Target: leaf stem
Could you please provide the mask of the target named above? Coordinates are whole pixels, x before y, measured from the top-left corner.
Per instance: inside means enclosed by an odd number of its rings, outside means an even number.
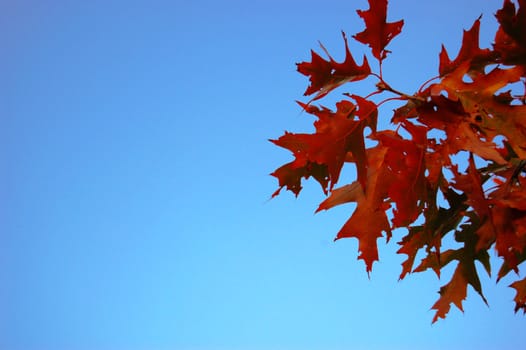
[[[424,82],[420,87],[418,91],[418,92],[422,92],[425,86],[431,82],[432,81],[436,79],[440,78],[440,76],[436,76],[434,77],[433,77]]]
[[[388,91],[398,95],[407,100],[415,100],[423,102],[425,102],[425,99],[419,96],[409,95],[392,88],[392,87],[385,82],[385,81],[382,80],[376,84],[376,86],[379,90],[380,91]]]

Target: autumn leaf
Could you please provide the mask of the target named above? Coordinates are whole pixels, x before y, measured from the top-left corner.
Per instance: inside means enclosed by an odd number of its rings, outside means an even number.
[[[502,8],[495,15],[499,22],[500,26],[495,36],[494,45],[494,50],[499,54],[501,62],[508,65],[513,64],[526,64],[526,35],[524,29],[526,26],[526,0],[518,0],[519,8],[517,12],[513,2],[506,0]]]
[[[456,269],[449,283],[440,288],[439,295],[440,293],[440,297],[431,308],[437,311],[436,312],[432,322],[435,323],[440,318],[445,318],[450,309],[452,303],[459,309],[463,311],[462,301],[466,298],[467,292],[467,280],[461,264],[458,264]]]
[[[365,11],[357,10],[358,15],[364,20],[366,28],[365,30],[353,36],[358,41],[371,47],[373,56],[380,61],[386,58],[388,52],[385,48],[391,40],[401,32],[404,23],[403,19],[397,22],[387,23],[387,0],[369,0],[369,10]]]
[[[486,135],[480,132],[479,127],[469,119],[469,114],[464,108],[461,102],[448,100],[442,96],[432,97],[429,102],[423,105],[418,108],[419,112],[418,120],[424,124],[430,127],[442,130],[446,133],[448,138],[447,146],[442,149],[449,155],[456,154],[460,151],[468,151],[474,153],[483,158],[488,160],[492,160],[500,164],[506,164],[507,162],[497,150],[495,143],[486,139]]]
[[[475,77],[472,82],[464,82],[463,78],[469,71],[470,66],[466,61],[456,68],[454,72],[443,79],[441,85],[446,88],[447,91],[461,97],[469,93],[476,96],[469,96],[472,98],[482,101],[491,97],[497,91],[512,83],[519,81],[524,75],[526,68],[522,66],[516,66],[508,69],[504,69],[496,67],[486,74]]]
[[[496,149],[488,139],[492,139],[498,135],[505,136],[513,149],[522,158],[526,158],[526,130],[524,126],[526,122],[526,106],[512,105],[499,103],[494,97],[497,91],[513,83],[520,81],[526,71],[526,66],[517,66],[507,69],[495,68],[488,73],[477,77],[470,83],[462,81],[469,68],[468,64],[464,63],[442,80],[440,84],[448,93],[456,97],[461,103],[466,116],[473,116],[473,120],[463,119],[470,125],[481,131],[482,135],[477,137],[481,142],[474,140],[472,133],[468,133],[466,141],[472,146],[466,149],[484,158],[493,160],[501,164],[507,162],[490,149]],[[467,131],[466,125],[463,125],[464,131]],[[476,150],[480,147],[484,152]]]
[[[357,181],[356,181],[351,184],[346,185],[331,191],[330,196],[321,203],[316,211],[327,210],[335,206],[351,202],[356,202],[363,199],[364,196],[363,191],[361,184]]]
[[[310,175],[308,170],[318,170],[320,169],[309,167],[313,164],[325,167],[326,170],[320,183],[325,192],[329,184],[331,189],[337,181],[346,155],[350,150],[349,139],[353,133],[359,126],[360,122],[353,120],[347,117],[353,113],[354,106],[348,101],[339,104],[338,109],[336,113],[324,108],[320,109],[316,107],[309,108],[308,112],[318,116],[319,120],[316,123],[317,133],[313,134],[302,134],[286,133],[277,140],[271,140],[274,144],[288,149],[293,152],[295,159],[290,165],[290,169],[303,169],[299,172],[295,172],[293,177],[290,176],[290,172],[274,173],[272,174],[280,179],[280,187],[286,186],[297,195],[301,188],[299,181],[302,177],[306,178]],[[288,186],[284,176],[285,173],[288,178],[294,179],[292,186]]]
[[[487,305],[487,301],[483,294],[480,280],[475,265],[475,261],[479,260],[485,265],[489,264],[489,256],[485,250],[482,252],[478,252],[474,249],[478,238],[475,233],[476,227],[469,223],[462,225],[461,229],[455,233],[455,238],[459,243],[463,243],[465,247],[455,250],[449,250],[447,255],[445,251],[440,257],[440,269],[451,261],[458,260],[458,264],[450,281],[445,285],[441,287],[439,292],[440,296],[436,303],[431,308],[437,311],[433,319],[433,323],[440,318],[444,318],[450,309],[450,305],[453,304],[459,309],[463,311],[462,301],[466,298],[468,283],[478,293]]]
[[[387,148],[379,146],[368,150],[367,156],[369,173],[368,173],[366,189],[360,194],[356,189],[353,193],[357,202],[357,206],[350,218],[339,231],[335,239],[354,237],[359,240],[359,250],[360,254],[358,258],[364,260],[367,272],[371,272],[373,263],[378,260],[377,239],[383,236],[383,232],[386,232],[388,239],[391,235],[391,231],[388,219],[386,213],[386,209],[390,206],[384,200],[389,185],[391,181],[385,165],[385,159],[387,152]]]
[[[300,192],[302,188],[301,183],[302,178],[308,179],[311,175],[319,182],[323,190],[327,192],[328,178],[326,166],[315,163],[311,163],[309,162],[302,166],[298,166],[293,162],[291,162],[282,166],[270,174],[279,179],[279,188],[272,194],[272,198],[278,195],[283,187],[293,192],[297,196]]]
[[[375,208],[368,199],[363,198],[358,204],[350,219],[345,223],[338,233],[335,240],[353,237],[357,238],[359,242],[359,250],[360,254],[358,258],[364,260],[366,267],[366,271],[370,274],[374,262],[378,260],[378,256],[377,239],[383,237],[383,232],[386,232],[388,238],[391,234],[390,225],[385,211],[387,207],[381,207]]]
[[[477,214],[478,221],[481,222],[477,231],[478,238],[475,249],[477,252],[483,249],[486,250],[495,242],[496,235],[493,220],[492,204],[485,195],[483,188],[483,180],[475,165],[473,154],[471,153],[468,161],[469,165],[467,170],[467,174],[460,174],[455,166],[452,168],[454,175],[454,182],[453,186],[457,189],[462,191],[467,194],[468,199],[464,202],[471,206]]]
[[[322,48],[327,54],[330,60],[326,60],[315,52],[311,50],[311,62],[303,62],[297,64],[297,70],[302,74],[309,77],[310,83],[304,94],[306,96],[315,95],[310,102],[320,99],[336,88],[348,82],[357,81],[364,79],[370,75],[371,71],[366,57],[364,56],[362,66],[357,65],[349,49],[346,35],[342,32],[343,37],[345,44],[345,60],[340,63],[336,62],[328,53],[322,44]]]
[[[461,48],[457,56],[454,60],[450,59],[445,47],[442,44],[442,49],[439,58],[440,58],[439,71],[440,76],[444,76],[453,71],[466,61],[468,63],[469,71],[473,70],[479,72],[483,67],[485,62],[494,54],[491,50],[479,48],[479,41],[480,19],[479,17],[474,23],[471,29],[467,31],[464,30]]]
[[[385,159],[385,161],[392,183],[387,192],[390,199],[396,204],[396,208],[394,209],[392,222],[394,227],[402,227],[407,226],[417,219],[420,214],[421,208],[418,206],[426,199],[427,191],[427,185],[425,181],[425,176],[424,151],[427,147],[427,128],[421,126],[417,126],[407,121],[403,124],[413,138],[411,139],[404,139],[398,133],[391,131],[384,131],[375,134],[374,139],[378,140],[388,150]]]
[[[504,4],[502,9],[498,10],[495,16],[498,20],[501,26],[502,31],[503,31],[520,45],[526,48],[526,33],[524,28],[526,28],[526,0],[518,0],[519,8],[517,12],[514,3],[509,0],[505,0]]]
[[[374,104],[364,102],[357,96],[353,96],[358,102],[358,106],[349,101],[344,99],[337,104],[337,110],[334,112],[327,108],[321,108],[307,104],[299,103],[305,111],[317,117],[314,123],[316,130],[315,134],[296,134],[287,132],[277,140],[270,140],[275,144],[291,151],[294,155],[295,159],[288,168],[272,174],[280,179],[280,188],[285,186],[297,195],[301,189],[301,178],[307,178],[311,175],[317,179],[324,191],[331,190],[338,181],[344,163],[350,154],[357,164],[359,175],[359,181],[366,177],[366,160],[363,130],[367,125],[376,128],[376,108]],[[326,173],[319,169],[320,165],[326,168]],[[316,174],[309,174],[309,169],[315,170]],[[291,173],[292,168],[297,170]]]
[[[408,234],[402,238],[402,239],[398,244],[401,246],[397,252],[399,254],[406,254],[407,258],[402,264],[402,271],[399,277],[399,280],[402,280],[405,276],[413,271],[414,261],[416,257],[418,252],[422,249],[427,246],[432,246],[432,236],[429,231],[425,229],[423,225],[415,226],[410,228]],[[436,252],[431,254],[437,254]]]
[[[375,103],[357,95],[349,95],[357,104],[357,109],[354,111],[356,116],[361,123],[360,128],[361,135],[358,137],[354,137],[350,139],[351,150],[353,150],[346,155],[352,157],[352,161],[356,164],[357,176],[358,181],[359,181],[364,189],[366,187],[367,171],[367,161],[365,149],[365,144],[363,136],[363,132],[366,127],[370,129],[374,135],[377,130],[377,119],[378,113],[377,106]]]
[[[496,186],[488,195],[488,200],[491,205],[491,209],[495,231],[495,248],[498,254],[503,260],[503,264],[498,275],[498,281],[510,271],[519,272],[519,265],[526,259],[526,177],[522,173],[526,161],[519,161],[514,165],[498,173],[509,180]]]
[[[519,311],[521,308],[524,314],[526,314],[526,278],[523,279],[515,282],[510,285],[510,287],[514,288],[516,291],[516,295],[514,299],[514,300],[516,304],[515,308],[515,312]]]
[[[458,255],[457,250],[449,249],[445,251],[433,250],[429,249],[426,256],[421,259],[420,264],[412,272],[423,272],[431,268],[436,274],[439,279],[441,276],[441,271],[443,267],[447,265],[454,260],[456,255]]]

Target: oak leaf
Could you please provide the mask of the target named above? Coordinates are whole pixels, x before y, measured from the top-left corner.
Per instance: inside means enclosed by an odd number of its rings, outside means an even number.
[[[522,278],[524,279],[514,282],[509,286],[513,288],[516,290],[516,295],[514,299],[514,300],[516,304],[515,308],[515,312],[519,311],[521,308],[524,314],[526,314],[526,278]]]
[[[371,71],[366,57],[364,56],[362,66],[357,65],[349,49],[346,36],[344,32],[342,33],[345,44],[345,60],[340,63],[336,62],[328,53],[322,44],[321,46],[328,56],[330,60],[326,60],[311,49],[311,62],[305,62],[297,63],[297,70],[302,74],[309,77],[310,84],[303,95],[307,96],[315,94],[310,102],[320,99],[336,88],[348,82],[357,81],[364,79],[370,75]]]
[[[386,212],[390,205],[384,201],[391,179],[386,167],[385,160],[388,149],[377,145],[377,147],[369,149],[367,155],[369,172],[367,178],[367,183],[365,191],[360,192],[356,190],[353,194],[357,203],[356,209],[352,214],[350,218],[339,231],[336,237],[338,239],[349,237],[356,237],[359,241],[359,250],[360,254],[358,258],[364,260],[368,274],[372,269],[373,263],[378,260],[377,239],[383,236],[384,231],[387,235],[388,240],[391,235],[391,230]]]
[[[449,283],[440,288],[439,295],[440,293],[440,297],[431,308],[437,311],[436,312],[432,322],[436,322],[440,318],[445,318],[450,309],[452,302],[459,309],[463,311],[462,301],[466,298],[467,292],[467,280],[463,271],[462,265],[458,264],[456,269]]]
[[[405,120],[404,126],[412,136],[412,139],[405,139],[395,132],[391,131],[383,131],[375,134],[374,139],[378,140],[388,150],[385,158],[385,162],[392,184],[388,189],[387,194],[391,201],[396,204],[396,208],[394,209],[392,222],[394,227],[402,227],[407,226],[414,222],[420,214],[421,210],[420,204],[425,201],[427,193],[427,185],[425,179],[425,173],[424,154],[427,147],[427,128],[422,126],[417,126]]]
[[[315,178],[320,184],[323,190],[327,191],[328,180],[327,167],[316,163],[307,162],[303,165],[299,166],[294,162],[292,162],[284,165],[274,171],[271,175],[279,179],[279,188],[272,194],[272,198],[278,195],[283,187],[293,192],[297,196],[301,190],[301,179],[303,178],[307,179],[311,176]]]
[[[463,312],[462,302],[466,297],[468,283],[480,296],[487,305],[487,301],[483,294],[480,280],[475,265],[475,261],[479,260],[490,274],[489,261],[489,255],[486,250],[476,251],[476,243],[478,238],[475,232],[477,227],[472,223],[465,223],[455,233],[455,240],[465,246],[456,250],[449,250],[446,258],[446,252],[440,256],[439,264],[443,267],[453,260],[458,260],[458,264],[452,277],[449,283],[443,286],[439,291],[440,297],[431,309],[437,310],[432,322],[436,322],[438,318],[444,318],[450,309],[450,305],[453,304]]]
[[[358,41],[368,45],[371,47],[373,56],[380,61],[386,58],[388,52],[385,48],[391,40],[401,32],[404,23],[403,19],[396,22],[387,23],[387,10],[388,0],[369,0],[369,8],[367,11],[357,10],[358,15],[364,20],[366,28],[365,30],[353,36]]]
[[[500,24],[500,30],[505,33],[523,48],[526,48],[526,31],[523,29],[526,28],[526,0],[518,0],[519,8],[517,12],[516,11],[515,4],[509,0],[505,0],[502,9],[498,10],[495,16],[498,20]]]
[[[473,70],[479,72],[483,69],[484,63],[494,55],[491,50],[479,48],[479,41],[480,19],[479,17],[474,23],[471,29],[467,31],[465,29],[464,31],[461,48],[457,56],[454,60],[450,59],[445,47],[442,44],[442,49],[439,56],[440,61],[439,68],[439,73],[441,77],[453,71],[466,61],[468,63],[469,71]]]
[[[332,190],[329,196],[322,202],[320,204],[316,212],[323,210],[327,210],[333,207],[343,204],[351,202],[356,202],[364,198],[363,188],[359,182],[356,181],[351,184],[348,184],[339,188]]]

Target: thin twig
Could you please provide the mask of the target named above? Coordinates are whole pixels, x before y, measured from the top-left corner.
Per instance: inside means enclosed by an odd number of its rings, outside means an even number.
[[[408,100],[415,100],[423,102],[427,101],[425,99],[419,96],[409,95],[394,89],[382,80],[378,83],[376,84],[377,88],[381,91],[388,91],[398,95]]]

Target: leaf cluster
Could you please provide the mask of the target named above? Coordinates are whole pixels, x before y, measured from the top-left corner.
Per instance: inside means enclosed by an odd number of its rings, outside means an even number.
[[[306,112],[316,117],[314,133],[286,133],[272,143],[292,151],[294,160],[276,169],[272,174],[280,182],[275,197],[283,187],[298,195],[302,188],[302,180],[313,176],[328,197],[319,205],[317,211],[352,202],[357,204],[335,239],[357,237],[359,244],[359,259],[364,260],[368,274],[378,259],[377,239],[381,237],[391,238],[393,229],[405,228],[407,233],[399,239],[399,253],[408,256],[402,265],[400,280],[410,273],[432,270],[440,277],[441,270],[448,264],[456,264],[451,280],[440,288],[440,297],[432,307],[436,311],[433,322],[446,317],[452,303],[461,310],[469,285],[486,301],[475,264],[477,260],[491,275],[489,251],[494,249],[502,262],[497,275],[497,281],[512,271],[518,274],[520,265],[526,258],[526,63],[526,0],[518,0],[518,6],[507,0],[495,15],[499,25],[491,48],[479,48],[480,17],[463,35],[460,51],[453,60],[443,45],[439,57],[438,76],[426,81],[415,94],[406,94],[395,89],[383,79],[381,66],[390,52],[386,48],[390,41],[401,32],[404,21],[387,22],[387,0],[369,0],[369,10],[356,12],[365,21],[365,29],[352,37],[369,47],[380,68],[378,74],[372,71],[365,55],[359,65],[350,51],[347,38],[344,32],[345,58],[342,63],[334,60],[323,46],[327,59],[311,50],[311,61],[296,64],[298,71],[309,78],[310,83],[304,94],[312,99],[307,103],[299,103]],[[372,77],[377,80],[374,90],[367,96],[346,93],[333,109],[312,104],[344,84],[349,84]],[[392,130],[377,130],[378,108],[384,101],[401,101],[391,117]],[[511,285],[516,291],[515,310],[526,312],[526,278],[514,281]],[[355,165],[357,177],[352,183],[337,187],[343,165]],[[457,249],[444,249],[445,237],[452,237],[459,244]],[[467,166],[462,168],[454,159],[460,154],[467,154]],[[379,103],[373,102],[371,96],[391,95]],[[415,265],[416,256],[424,257]],[[434,137],[438,131],[444,137]],[[375,143],[366,142],[366,136]]]

